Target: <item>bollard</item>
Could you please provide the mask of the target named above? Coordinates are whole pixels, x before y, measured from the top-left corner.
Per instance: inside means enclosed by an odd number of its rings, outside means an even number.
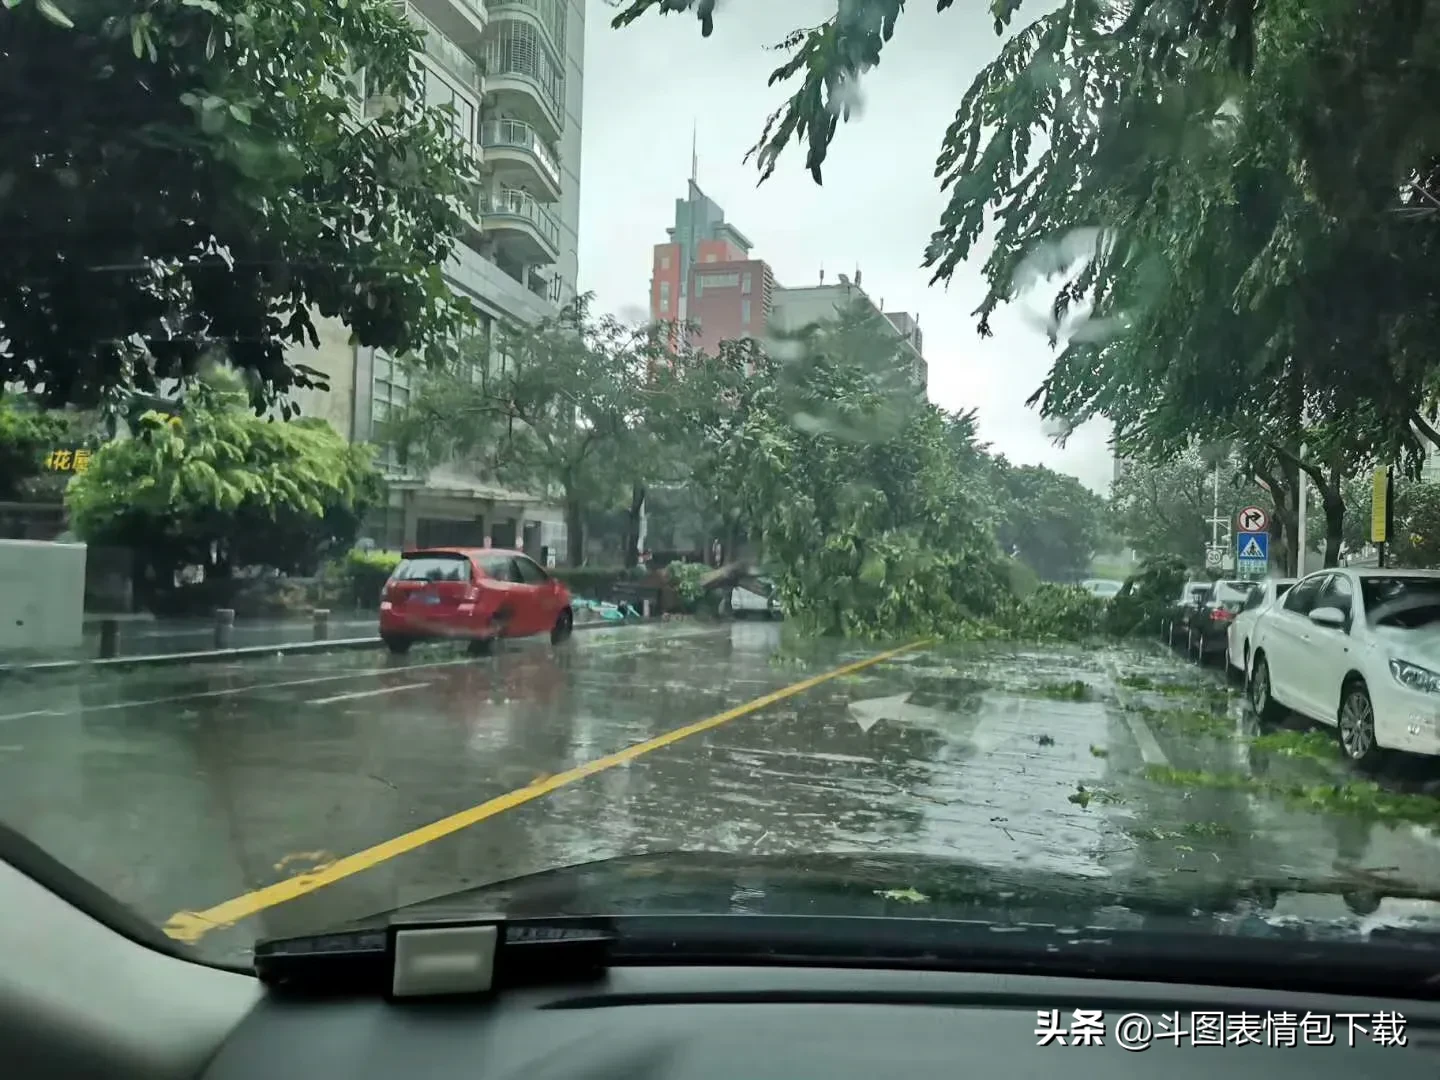
[[[231,609],[215,609],[214,648],[218,650],[229,648],[231,644],[235,615],[235,611]]]
[[[652,616],[652,602],[648,597],[641,600],[641,613],[643,618],[648,619]]]
[[[101,623],[99,654],[101,659],[113,658],[118,655],[119,647],[119,621],[115,619],[104,619]]]
[[[318,609],[313,610],[313,640],[318,641],[324,641],[329,639],[329,630],[328,623],[330,613],[328,609]]]

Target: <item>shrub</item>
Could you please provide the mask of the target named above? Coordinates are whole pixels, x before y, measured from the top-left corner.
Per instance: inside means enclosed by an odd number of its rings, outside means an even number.
[[[378,608],[384,584],[400,561],[399,553],[380,551],[362,551],[357,549],[349,551],[340,563],[341,575],[346,584],[342,592],[357,609],[374,610]]]

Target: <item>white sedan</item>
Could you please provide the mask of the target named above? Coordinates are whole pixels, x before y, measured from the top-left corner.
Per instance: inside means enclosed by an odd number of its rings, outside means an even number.
[[[1227,643],[1226,658],[1228,666],[1243,674],[1248,668],[1252,635],[1259,615],[1269,608],[1295,584],[1295,578],[1272,578],[1260,582],[1260,587],[1251,591],[1240,610],[1236,613],[1227,629]]]
[[[1440,756],[1440,572],[1344,568],[1319,571],[1300,579],[1279,603],[1260,613],[1254,629],[1248,679],[1251,704],[1262,719],[1274,720],[1287,708],[1335,728],[1345,756],[1356,763],[1371,766],[1386,748]]]

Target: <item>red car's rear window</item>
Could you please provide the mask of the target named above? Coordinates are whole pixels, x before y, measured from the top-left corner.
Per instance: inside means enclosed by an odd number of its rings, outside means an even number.
[[[392,580],[401,581],[446,581],[469,582],[470,576],[470,562],[463,555],[434,554],[402,559],[395,571]]]

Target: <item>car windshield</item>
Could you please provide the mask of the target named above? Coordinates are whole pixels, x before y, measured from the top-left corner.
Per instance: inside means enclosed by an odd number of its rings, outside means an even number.
[[[1369,619],[1372,624],[1409,628],[1431,625],[1440,620],[1440,577],[1389,577],[1367,576],[1361,580],[1361,593]]]
[[[1212,937],[1235,916],[1316,933],[1440,896],[1440,370],[1433,332],[1440,208],[1440,4],[822,0],[307,0],[303,2],[4,0],[0,10],[0,484],[0,822],[209,962],[245,965],[258,938],[323,931],[378,911],[591,861],[619,859],[631,887],[603,893],[622,909],[733,911],[722,888],[697,901],[670,876],[711,859],[737,873],[736,897],[851,867],[870,912],[924,920],[940,906],[947,859],[996,891],[987,911],[1041,918],[1018,894],[1101,881],[1121,914],[1155,891]],[[526,909],[579,905],[582,873]],[[785,876],[747,879],[734,859],[789,860]]]

